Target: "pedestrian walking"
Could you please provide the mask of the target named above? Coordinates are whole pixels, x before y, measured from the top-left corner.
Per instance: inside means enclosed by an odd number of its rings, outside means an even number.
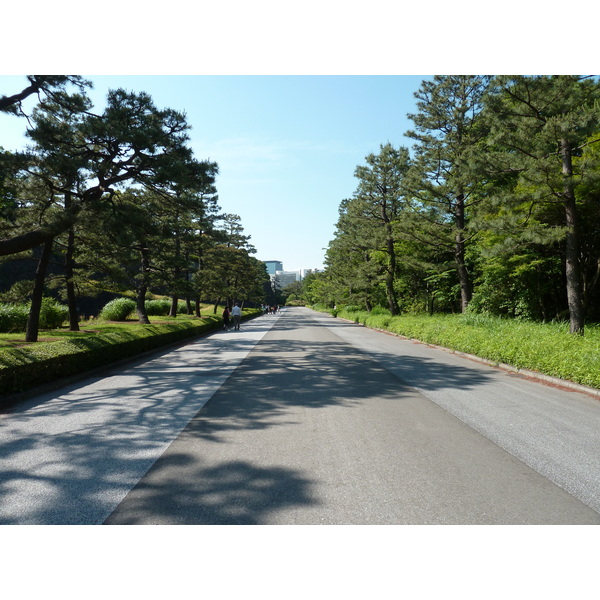
[[[231,312],[233,318],[234,326],[234,330],[239,330],[240,328],[241,314],[242,314],[241,309],[237,303],[236,303]]]
[[[230,323],[230,313],[229,308],[230,307],[226,306],[222,313],[223,323],[223,330],[227,331],[229,327]]]

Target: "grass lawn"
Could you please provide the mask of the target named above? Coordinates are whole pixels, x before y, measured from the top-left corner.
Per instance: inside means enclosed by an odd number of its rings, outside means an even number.
[[[25,333],[0,333],[0,349],[29,346],[68,339],[86,338],[101,334],[120,332],[142,327],[136,318],[118,322],[93,319],[80,322],[80,331],[76,332],[71,331],[65,326],[59,329],[47,330],[40,330],[37,342],[32,344],[25,341]],[[198,317],[180,314],[176,317],[156,316],[149,318],[151,325],[160,325],[178,323],[188,323],[192,324],[199,321]],[[213,316],[213,306],[203,306],[201,312],[202,317]],[[220,315],[219,310],[216,315]]]
[[[413,339],[447,348],[456,351],[471,354],[498,364],[503,363],[519,369],[525,369],[600,389],[600,325],[587,325],[584,336],[570,335],[568,323],[538,323],[521,320],[506,319],[482,315],[404,315],[393,317],[385,311],[376,310],[375,314],[364,311],[349,311],[341,309],[336,316],[348,319],[372,328],[386,330]]]

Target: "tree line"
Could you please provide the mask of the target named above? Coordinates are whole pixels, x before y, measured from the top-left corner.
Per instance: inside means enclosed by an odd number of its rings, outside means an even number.
[[[0,97],[0,111],[24,119],[30,144],[25,151],[9,152],[0,148],[0,257],[4,264],[30,257],[38,261],[34,279],[17,281],[2,297],[14,301],[32,298],[26,336],[27,341],[37,341],[41,302],[51,286],[68,303],[70,330],[79,330],[78,298],[103,291],[134,292],[140,322],[149,323],[144,301],[150,291],[172,297],[171,315],[176,316],[179,299],[186,300],[189,313],[199,316],[201,298],[216,303],[238,299],[261,301],[270,284],[265,265],[252,256],[256,251],[245,234],[239,216],[221,211],[215,184],[218,163],[196,159],[188,145],[190,128],[183,113],[170,109],[158,109],[149,94],[118,89],[108,91],[105,109],[97,115],[87,94],[92,84],[79,76],[31,76],[22,90]],[[34,107],[28,111],[26,107],[33,99]]]
[[[583,335],[586,321],[599,321],[600,233],[600,88],[596,76],[437,76],[422,83],[416,94],[416,113],[408,115],[414,126],[405,135],[415,141],[411,149],[385,144],[354,171],[358,184],[352,197],[341,201],[335,234],[326,251],[326,269],[309,280],[303,292],[312,302],[358,305],[369,310],[376,306],[386,307],[394,316],[404,311],[455,312],[471,311],[538,320],[569,320],[571,333]]]

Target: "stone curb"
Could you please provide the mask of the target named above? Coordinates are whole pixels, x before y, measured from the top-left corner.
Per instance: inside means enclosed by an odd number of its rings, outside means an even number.
[[[534,371],[526,369],[522,369],[503,363],[498,363],[494,361],[429,343],[413,338],[409,338],[405,336],[381,329],[369,327],[351,320],[339,317],[334,317],[341,320],[389,335],[431,347],[440,350],[483,364],[501,369],[505,371],[519,375],[531,380],[544,384],[569,391],[576,391],[600,399],[600,389],[589,387],[570,381],[550,376]]]

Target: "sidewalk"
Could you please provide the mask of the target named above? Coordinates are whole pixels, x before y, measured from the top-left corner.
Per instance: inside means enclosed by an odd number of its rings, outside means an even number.
[[[278,319],[259,317],[243,324],[239,332],[218,332],[144,361],[109,371],[106,375],[93,377],[25,401],[0,417],[0,524],[100,524],[229,376]]]

